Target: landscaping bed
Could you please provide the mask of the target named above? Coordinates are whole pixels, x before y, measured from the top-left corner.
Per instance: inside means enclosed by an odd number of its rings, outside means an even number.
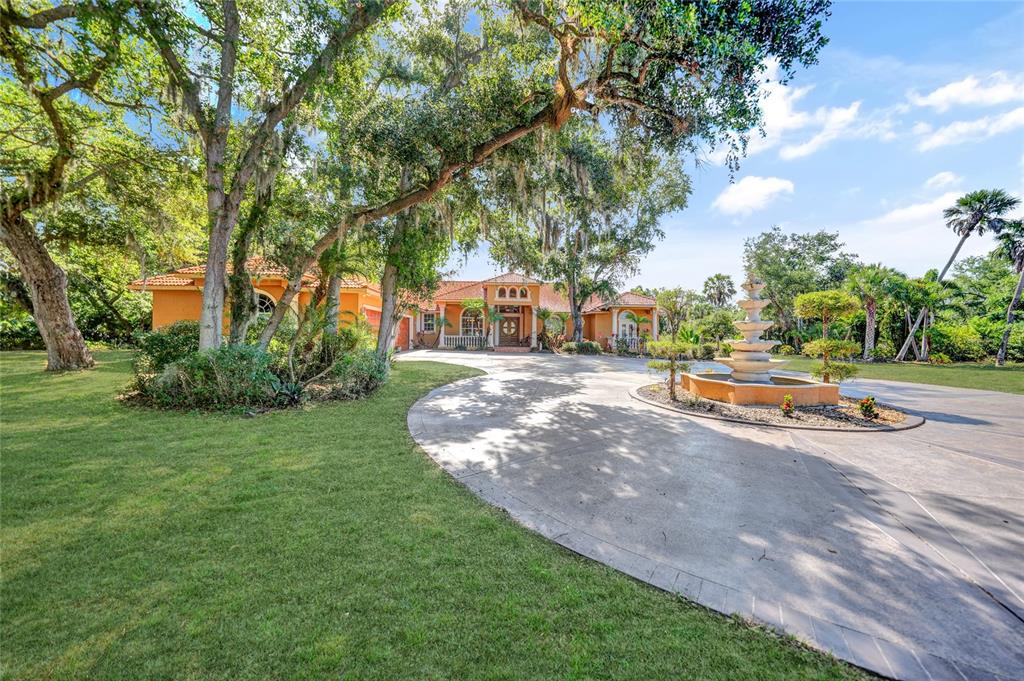
[[[906,414],[890,406],[876,404],[877,417],[868,419],[860,413],[858,400],[840,396],[840,404],[836,406],[796,406],[791,416],[786,416],[778,406],[756,406],[734,405],[701,398],[681,388],[677,389],[677,400],[671,400],[665,383],[658,383],[639,388],[636,393],[641,398],[684,413],[773,426],[837,429],[846,430],[887,430],[908,425]]]

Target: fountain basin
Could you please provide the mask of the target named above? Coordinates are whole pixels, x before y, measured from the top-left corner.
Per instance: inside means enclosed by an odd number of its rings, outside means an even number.
[[[839,384],[827,384],[807,379],[787,376],[770,376],[768,382],[747,382],[734,380],[730,374],[722,373],[695,374],[686,373],[681,376],[680,384],[685,390],[703,398],[739,405],[757,405],[778,406],[786,395],[792,395],[794,404],[798,406],[837,405],[839,401]]]

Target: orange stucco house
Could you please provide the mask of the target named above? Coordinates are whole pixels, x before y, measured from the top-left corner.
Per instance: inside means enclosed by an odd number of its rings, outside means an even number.
[[[480,281],[459,280],[443,281],[432,299],[419,301],[401,318],[395,344],[397,348],[434,347],[453,349],[481,349],[489,347],[512,351],[526,351],[538,347],[537,336],[542,330],[536,311],[543,307],[555,312],[569,312],[568,301],[550,284],[518,274],[508,273]],[[645,335],[657,338],[657,308],[653,298],[629,292],[607,301],[592,297],[583,304],[583,338],[597,341],[605,348],[612,348],[616,337],[622,337],[635,350]],[[152,293],[152,325],[155,329],[182,319],[198,320],[200,313],[204,266],[197,265],[131,282],[130,289]],[[340,324],[346,324],[356,315],[363,315],[374,328],[379,328],[381,304],[380,288],[375,284],[362,279],[345,279],[342,286],[340,305]],[[287,270],[263,258],[250,258],[246,266],[258,294],[260,312],[269,312],[283,293],[287,283]],[[298,310],[309,303],[319,282],[315,273],[307,273],[294,305]],[[482,299],[502,315],[501,323],[489,325],[481,311],[466,307],[466,300]],[[628,317],[628,311],[651,320],[638,328]],[[572,334],[572,321],[570,317],[566,334]]]

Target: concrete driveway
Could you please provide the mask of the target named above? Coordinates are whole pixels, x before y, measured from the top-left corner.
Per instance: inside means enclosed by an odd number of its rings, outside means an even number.
[[[559,543],[645,581],[725,613],[737,613],[774,626],[844,659],[884,675],[909,679],[1024,679],[1024,396],[859,379],[843,390],[854,396],[869,393],[927,417],[923,427],[895,433],[833,433],[748,426],[681,415],[630,399],[629,389],[656,381],[641,361],[617,358],[417,351],[400,359],[445,361],[477,367],[489,374],[439,388],[414,405],[408,416],[411,434],[433,459],[483,499],[507,510],[520,522]]]

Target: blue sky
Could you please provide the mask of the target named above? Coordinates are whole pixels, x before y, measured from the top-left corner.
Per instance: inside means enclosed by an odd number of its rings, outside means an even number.
[[[767,137],[752,139],[751,150],[731,184],[728,172],[711,155],[700,168],[688,163],[694,189],[687,209],[662,220],[666,236],[628,285],[700,287],[705,277],[721,271],[742,279],[742,241],[777,224],[787,231],[837,230],[849,249],[867,262],[883,262],[915,276],[944,263],[957,239],[943,224],[941,211],[959,195],[976,188],[1002,188],[1024,197],[1024,2],[837,2],[825,30],[831,41],[815,67],[799,73],[788,86],[768,85],[764,101]],[[451,266],[459,278],[483,278],[499,272],[482,249],[466,262],[452,260]],[[990,237],[970,238],[962,254],[981,254],[993,248]]]

